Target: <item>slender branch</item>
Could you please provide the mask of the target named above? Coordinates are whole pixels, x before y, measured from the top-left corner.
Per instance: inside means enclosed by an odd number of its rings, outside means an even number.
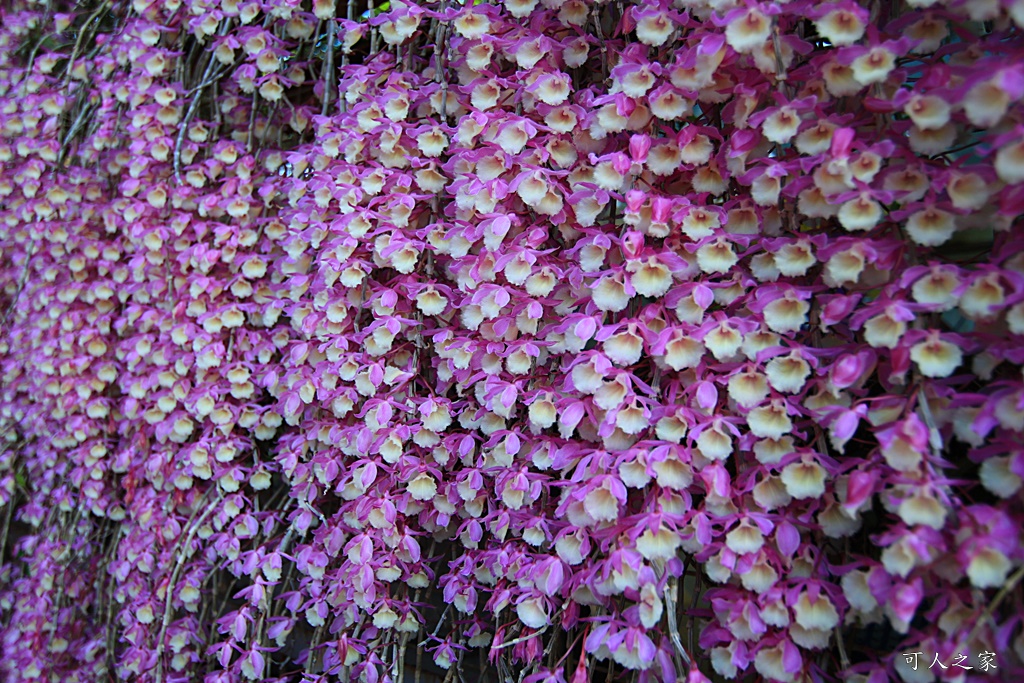
[[[996,610],[1004,599],[1024,580],[1024,565],[1022,565],[1007,581],[985,608],[969,634],[967,640],[967,645],[973,640],[981,629],[992,617]]]
[[[23,73],[22,79],[18,82],[24,88],[27,80],[32,73],[34,66],[35,59],[39,50],[42,45],[50,35],[45,33],[39,37],[39,38],[33,47],[28,59],[26,68]]]
[[[5,506],[4,524],[2,534],[0,534],[0,564],[4,563],[9,529],[13,513],[17,492],[15,492],[8,501]]]
[[[843,671],[848,671],[851,665],[845,646],[841,627],[838,625],[833,628],[840,657],[841,666]]]
[[[78,114],[62,141],[56,165],[58,169],[62,166],[63,162],[67,155],[68,146],[73,138],[84,125],[88,117],[95,109],[96,105],[86,105],[80,109]],[[84,89],[82,93],[83,98],[85,96]]]
[[[448,85],[447,76],[444,64],[443,52],[447,37],[448,26],[447,22],[438,22],[434,44],[435,72],[435,81],[439,84],[441,93],[440,106],[440,117],[447,124],[447,101]],[[446,3],[442,3],[441,12],[445,11]]]
[[[0,323],[0,329],[6,325],[9,318],[15,309],[26,284],[31,260],[35,254],[37,247],[37,241],[33,240],[31,246],[31,250],[26,256],[25,263],[19,279],[18,287]]]
[[[445,608],[440,617],[436,625],[434,630],[431,634],[431,638],[435,637],[439,631],[450,609],[451,605],[449,603]],[[425,639],[418,644],[421,646],[426,645],[429,639]]]
[[[326,117],[331,97],[331,90],[334,77],[334,45],[336,29],[337,25],[333,17],[328,23],[328,29],[327,52],[324,68],[325,74],[324,94],[322,104],[321,115]]]
[[[414,683],[420,683],[422,672],[423,646],[426,641],[424,640],[417,643],[416,652],[416,661],[414,675]],[[421,632],[424,630],[425,624],[421,624],[416,634],[418,639]],[[431,548],[433,550],[433,542]]]
[[[109,8],[110,0],[105,0],[86,20],[81,27],[74,46],[63,77],[61,86],[61,90],[65,90],[71,77],[78,54],[85,35],[89,26],[100,14],[105,12]]]
[[[607,44],[605,39],[598,7],[596,4],[591,7],[591,15],[595,25],[595,31],[598,38],[601,56],[602,70],[602,77],[606,79],[609,73],[608,66]]]
[[[505,642],[500,645],[492,647],[492,650],[501,650],[532,639],[545,633],[548,627],[546,624],[545,626],[540,629],[526,636],[524,636]]]
[[[670,638],[678,654],[688,669],[693,667],[692,661],[686,650],[683,646],[678,629],[677,617],[675,603],[675,595],[678,591],[678,583],[676,577],[670,577],[668,581],[664,592],[665,606],[665,610],[668,622]]]
[[[110,579],[107,586],[106,597],[105,628],[106,655],[109,679],[113,682],[117,681],[116,665],[115,661],[116,651],[116,632],[114,628],[113,615],[114,600],[113,596],[115,581]],[[119,529],[115,540],[107,554],[106,563],[109,571],[110,560],[117,554],[121,540],[125,534],[125,526],[121,525]]]
[[[211,76],[215,62],[212,52],[199,85],[194,90],[193,96],[184,118],[179,127],[173,154],[173,171],[176,182],[180,185],[182,183],[181,176],[181,149],[190,123],[197,110],[203,90],[214,82]],[[224,36],[230,23],[226,21],[220,26],[219,35]]]
[[[173,156],[173,170],[175,179],[179,185],[182,183],[181,174],[181,150],[188,127],[198,107],[199,101],[213,64],[213,60],[211,59],[203,78],[203,83],[196,90],[185,116],[179,128],[178,134],[176,138]]]
[[[925,386],[922,384],[917,392],[918,402],[921,408],[922,416],[929,432],[929,440],[933,450],[936,455],[941,454],[943,446],[941,433],[935,421],[927,395]]]
[[[253,148],[253,143],[255,136],[255,124],[259,93],[258,89],[254,89],[252,98],[246,146],[247,151],[251,152]]]
[[[691,650],[694,648],[695,622],[695,613],[702,582],[702,572],[698,569],[695,573],[695,581],[694,590],[692,595],[688,623],[688,644]]]
[[[208,78],[205,79],[199,84],[190,89],[186,94],[186,96],[195,94],[199,91],[218,82],[235,64],[229,64]]]
[[[315,650],[320,646],[320,642],[323,634],[324,625],[322,624],[317,626],[312,637],[309,648],[305,665],[305,672],[308,674],[312,673],[316,660],[316,655]]]
[[[177,558],[169,581],[165,590],[165,603],[161,627],[157,641],[156,652],[156,666],[155,679],[157,683],[162,682],[163,670],[162,658],[166,631],[169,626],[174,588],[186,559],[190,545],[196,533],[223,498],[223,492],[219,492],[215,500],[210,503],[199,518],[191,526],[183,543],[179,544],[177,548]]]
[[[779,90],[788,96],[788,91],[787,74],[783,59],[777,21],[773,20],[771,34],[776,66],[776,79]]]

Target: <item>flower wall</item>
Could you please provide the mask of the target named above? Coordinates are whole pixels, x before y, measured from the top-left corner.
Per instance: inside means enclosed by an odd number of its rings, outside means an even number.
[[[0,354],[0,519],[0,677],[7,681],[512,681],[519,683],[706,680],[833,681],[1019,680],[1024,671],[1023,549],[1024,393],[1024,4],[1020,0],[560,1],[336,3],[332,0],[7,1],[0,12]]]

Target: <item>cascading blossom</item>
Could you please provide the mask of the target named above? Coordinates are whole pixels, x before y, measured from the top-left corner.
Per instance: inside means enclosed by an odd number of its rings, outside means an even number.
[[[1015,680],[1024,674],[1022,507],[1024,460],[1024,17],[1021,2],[794,0],[788,2],[505,0],[497,4],[408,0],[372,4],[277,0],[13,0],[0,9],[0,518],[0,678],[11,681],[314,681],[507,680],[547,683],[749,680],[952,681],[958,652],[972,679]],[[933,655],[951,669],[924,670]]]

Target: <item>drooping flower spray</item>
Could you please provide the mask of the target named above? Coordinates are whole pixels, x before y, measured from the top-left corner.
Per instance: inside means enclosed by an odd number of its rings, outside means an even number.
[[[535,0],[355,3],[330,0],[13,0],[0,9],[0,642],[3,680],[159,682],[495,680],[536,683],[701,681],[749,677],[766,681],[1011,680],[1024,674],[1024,506],[1024,5],[1018,0],[871,1]]]

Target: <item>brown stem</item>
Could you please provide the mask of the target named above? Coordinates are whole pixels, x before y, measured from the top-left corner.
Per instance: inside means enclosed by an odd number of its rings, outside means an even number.
[[[80,129],[84,126],[88,116],[96,109],[95,105],[87,104],[79,109],[76,117],[62,141],[56,164],[57,169],[61,168],[68,152],[68,148],[71,142]],[[75,106],[79,106],[83,100],[87,99],[87,95],[83,85],[80,90],[80,94]]]
[[[188,109],[178,131],[173,154],[173,172],[176,182],[181,186],[181,150],[188,127],[197,110],[202,93],[204,88],[212,83],[211,76],[215,60],[211,53],[201,81],[196,88]],[[230,23],[226,21],[221,24],[219,35],[224,36]]]
[[[492,650],[499,650],[514,646],[520,643],[527,641],[544,634],[547,629],[547,624],[539,630],[528,635],[516,638],[510,641],[504,642],[500,645],[492,647]]]
[[[598,6],[594,5],[591,9],[591,15],[595,25],[595,31],[599,41],[599,47],[601,55],[602,71],[602,78],[606,79],[609,73],[608,66],[608,60],[606,42],[601,24],[601,18],[598,11]]]
[[[0,323],[0,330],[6,325],[9,318],[15,309],[26,284],[31,260],[35,254],[37,246],[37,241],[33,239],[30,252],[26,254],[24,266],[20,275],[17,289]]]
[[[259,93],[258,89],[254,89],[251,105],[246,147],[248,151],[252,152],[255,135],[255,122]]]
[[[676,595],[679,589],[678,583],[676,577],[670,577],[667,584],[664,592],[665,602],[665,610],[669,628],[670,638],[677,652],[677,660],[681,658],[682,662],[677,661],[677,669],[682,669],[681,663],[685,663],[687,669],[692,668],[693,664],[689,654],[683,646],[678,629],[675,601]]]
[[[156,671],[154,676],[156,683],[160,683],[163,676],[163,665],[162,658],[166,631],[170,621],[172,600],[175,585],[186,558],[189,547],[195,535],[208,517],[223,498],[223,493],[219,492],[214,501],[208,505],[199,519],[192,523],[183,543],[179,543],[176,549],[177,553],[177,559],[169,581],[165,589],[165,603],[162,621],[156,648]],[[193,520],[199,508],[192,515]]]
[[[4,521],[2,534],[0,534],[0,563],[4,563],[8,534],[16,499],[17,493],[11,496],[5,507]]]
[[[776,66],[776,79],[779,91],[788,96],[789,98],[786,69],[783,62],[780,39],[778,30],[777,21],[773,20],[771,34]]]
[[[334,45],[336,29],[336,23],[333,17],[328,23],[328,30],[327,53],[324,67],[325,75],[324,95],[322,103],[321,115],[326,117],[331,97],[331,91],[334,75]]]
[[[435,68],[435,81],[439,84],[441,93],[440,108],[439,112],[441,119],[447,123],[447,97],[448,87],[447,76],[444,65],[443,51],[446,42],[448,27],[447,22],[440,22],[438,23],[434,46]],[[444,12],[446,3],[442,3],[441,11]]]
[[[98,16],[109,8],[110,0],[105,0],[86,20],[81,27],[63,77],[61,86],[61,90],[65,90],[71,77],[76,59],[85,35],[89,26]]]
[[[115,581],[112,580],[108,582],[106,601],[105,629],[107,650],[106,654],[108,673],[111,681],[117,681],[115,657],[116,649],[116,634],[113,625],[113,609],[114,603],[113,596]],[[120,526],[117,537],[107,554],[107,564],[108,568],[112,557],[116,555],[126,527]]]
[[[315,651],[319,646],[321,638],[322,638],[324,625],[320,624],[315,630],[311,640],[305,666],[305,672],[308,674],[312,673],[314,667],[317,659],[317,655]]]
[[[980,630],[992,617],[996,610],[1004,599],[1024,580],[1024,566],[1021,566],[1014,574],[1009,577],[1007,581],[997,593],[992,600],[986,607],[970,632],[966,641],[968,645],[976,636]]]
[[[698,599],[700,592],[702,574],[699,570],[695,572],[695,577],[694,590],[691,599],[690,610],[688,624],[688,645],[692,651],[694,647],[695,625],[695,612]]]

